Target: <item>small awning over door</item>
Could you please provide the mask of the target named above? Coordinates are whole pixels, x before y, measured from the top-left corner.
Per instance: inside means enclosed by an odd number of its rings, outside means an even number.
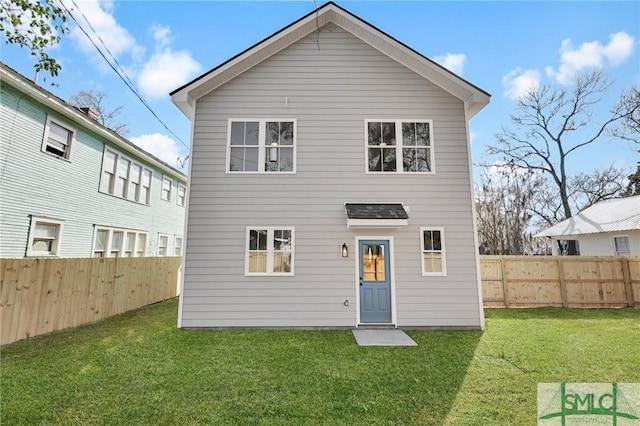
[[[345,203],[345,208],[347,219],[347,228],[397,228],[408,225],[408,214],[402,203]]]

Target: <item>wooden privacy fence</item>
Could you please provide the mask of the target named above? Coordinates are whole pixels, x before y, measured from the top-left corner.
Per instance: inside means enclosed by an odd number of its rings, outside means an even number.
[[[178,257],[150,257],[146,258],[74,258],[52,259],[2,259],[0,267],[1,276],[0,287],[0,345],[108,317],[174,297],[177,293],[178,275],[182,259]]]
[[[555,257],[539,256],[481,256],[481,270],[484,307],[533,307],[550,306],[562,307],[607,308],[633,306],[640,306],[640,257],[600,257],[566,256]]]

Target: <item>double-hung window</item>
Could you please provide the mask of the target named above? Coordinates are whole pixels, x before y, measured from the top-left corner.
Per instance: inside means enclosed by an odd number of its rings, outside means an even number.
[[[616,256],[631,256],[630,242],[628,236],[614,236],[613,239],[614,248],[614,252]]]
[[[174,256],[182,256],[183,237],[181,236],[175,235],[174,240]]]
[[[245,275],[293,275],[294,228],[290,227],[253,227],[247,229],[247,241],[245,265]]]
[[[71,147],[74,140],[76,131],[68,125],[56,121],[50,117],[47,120],[43,142],[42,151],[46,152],[55,156],[66,159],[70,158]]]
[[[169,235],[165,234],[158,234],[158,242],[157,255],[160,256],[168,256],[169,254],[168,249],[169,251]]]
[[[420,229],[421,243],[421,249],[422,253],[421,257],[422,267],[422,276],[437,275],[442,276],[446,275],[444,232],[442,228],[423,228]]]
[[[185,206],[186,194],[186,186],[182,185],[183,184],[178,184],[177,191],[176,204],[183,207]]]
[[[366,120],[366,138],[367,172],[372,173],[433,173],[433,151],[432,122],[428,120]]]
[[[235,173],[241,172],[266,173],[295,173],[296,141],[296,121],[291,119],[273,120],[260,119],[250,120],[234,120],[229,120],[228,138],[227,171]]]
[[[95,257],[144,257],[146,249],[147,233],[135,230],[96,226],[95,229],[92,256]]]
[[[161,194],[161,199],[164,200],[169,201],[171,200],[172,186],[172,180],[170,177],[164,176],[163,178]]]
[[[152,176],[152,171],[140,164],[124,156],[115,150],[105,149],[103,160],[100,187],[100,191],[121,198],[144,204],[149,204],[150,189]]]
[[[27,256],[57,256],[60,252],[60,244],[64,222],[59,220],[33,216],[31,219],[30,231],[27,249]]]

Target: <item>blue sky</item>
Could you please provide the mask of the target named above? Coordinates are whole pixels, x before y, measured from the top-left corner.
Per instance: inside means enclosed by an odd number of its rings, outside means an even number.
[[[640,84],[640,2],[566,2],[538,1],[534,2],[390,1],[337,1],[339,5],[428,57],[441,63],[467,80],[492,94],[491,104],[471,120],[473,162],[482,162],[485,148],[502,126],[509,124],[508,117],[514,106],[513,96],[529,84],[570,84],[569,75],[599,66],[615,83],[596,111],[595,119],[616,101],[622,89]],[[107,92],[107,107],[123,106],[123,119],[129,123],[129,139],[178,168],[176,159],[187,155],[191,124],[170,101],[170,92],[314,10],[314,0],[276,2],[260,1],[137,1],[61,0],[101,48],[107,47],[135,88],[171,132],[164,127],[111,69],[74,22],[70,22],[71,32],[50,52],[63,67],[57,78],[41,72],[38,83],[64,100],[81,89]],[[576,157],[570,168],[571,173],[607,167],[612,164],[631,170],[638,160],[637,147],[604,139]],[[34,76],[32,56],[16,47],[2,45],[2,61],[29,78]],[[316,0],[319,7],[324,1]]]

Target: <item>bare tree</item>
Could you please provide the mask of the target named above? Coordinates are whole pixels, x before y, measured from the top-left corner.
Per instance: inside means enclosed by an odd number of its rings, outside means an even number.
[[[480,187],[476,187],[476,210],[477,224],[480,243],[480,253],[485,254],[494,254],[515,255],[530,254],[531,240],[532,210],[537,191],[544,185],[544,178],[538,173],[530,169],[523,169],[511,163],[502,165],[495,165],[485,169],[481,178]]]
[[[619,125],[610,132],[615,137],[625,140],[631,141],[637,144],[640,144],[640,90],[636,85],[629,90],[622,93],[619,103],[617,107],[626,113]]]
[[[107,96],[105,92],[101,91],[86,91],[82,90],[77,93],[69,97],[70,103],[79,108],[88,108],[95,113],[99,122],[117,133],[124,136],[128,133],[128,124],[119,120],[119,118],[122,112],[123,106],[119,106],[112,110],[108,110],[105,105]]]
[[[610,114],[599,121],[594,119],[593,112],[594,106],[601,102],[601,97],[610,89],[611,84],[600,70],[576,75],[574,84],[571,89],[556,84],[544,85],[532,90],[526,95],[516,101],[516,110],[509,116],[514,129],[503,128],[496,136],[496,143],[488,147],[488,154],[499,156],[502,161],[509,162],[522,168],[541,172],[549,178],[549,182],[558,193],[560,220],[571,217],[576,207],[572,205],[570,187],[572,178],[567,174],[567,166],[574,154],[582,148],[594,143],[604,136],[606,132],[630,114],[624,103],[619,103],[610,109]]]

